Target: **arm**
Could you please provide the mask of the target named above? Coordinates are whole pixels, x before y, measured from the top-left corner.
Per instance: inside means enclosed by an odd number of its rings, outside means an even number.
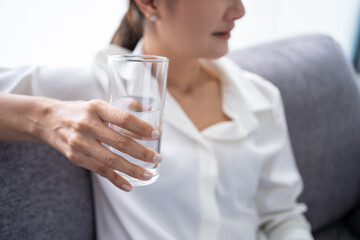
[[[100,143],[105,143],[121,151],[141,160],[154,163],[153,159],[159,159],[158,154],[139,144],[131,138],[120,134],[108,127],[107,123],[112,123],[128,130],[136,136],[147,138],[158,135],[158,131],[147,123],[100,100],[85,101],[61,101],[49,98],[0,93],[0,141],[34,141],[47,143],[62,153],[73,163],[102,175],[118,187],[125,190],[131,190],[130,184],[117,174],[114,170],[118,170],[139,179],[148,180],[145,174],[145,169],[130,163],[121,157],[113,153]],[[35,82],[61,80],[62,79],[42,79],[36,76],[36,71],[25,69],[6,71],[0,68],[0,90],[11,91],[26,94],[34,94],[34,86],[43,88],[48,86],[34,84]]]
[[[278,151],[265,162],[263,166],[258,192],[255,199],[256,204],[260,218],[260,224],[262,229],[270,240],[313,240],[310,230],[310,225],[302,214],[306,209],[305,205],[296,203],[297,198],[302,190],[302,181],[296,165],[288,135],[287,127],[282,103],[280,95],[277,90],[277,92],[273,106],[272,116],[274,120],[274,126],[278,139],[274,140],[278,145]]]

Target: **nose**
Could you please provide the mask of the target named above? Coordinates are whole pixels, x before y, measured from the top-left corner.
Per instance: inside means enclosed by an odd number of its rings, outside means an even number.
[[[243,4],[241,0],[229,0],[230,4],[229,8],[226,15],[226,20],[233,21],[234,21],[241,18],[245,15],[245,9]]]

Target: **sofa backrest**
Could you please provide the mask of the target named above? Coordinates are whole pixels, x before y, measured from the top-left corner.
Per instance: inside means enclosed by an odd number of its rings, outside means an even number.
[[[291,141],[299,169],[304,181],[304,191],[299,200],[306,203],[308,207],[307,217],[315,231],[343,217],[360,203],[360,96],[356,78],[353,69],[337,43],[331,38],[320,35],[309,35],[263,45],[230,53],[230,57],[244,69],[254,72],[272,82],[280,89],[284,104]]]
[[[52,148],[46,145],[38,143],[12,142],[0,142],[0,239],[35,239],[39,240],[46,239],[61,239],[88,240],[95,239],[94,214],[91,187],[91,181],[89,172],[76,166],[71,163],[61,154]]]

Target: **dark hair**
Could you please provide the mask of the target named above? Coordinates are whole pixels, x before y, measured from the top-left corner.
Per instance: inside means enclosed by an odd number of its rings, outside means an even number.
[[[120,24],[111,41],[111,43],[121,46],[130,50],[134,50],[138,42],[143,36],[143,28],[144,16],[136,4],[134,0],[129,0],[129,7],[127,12],[123,18]]]

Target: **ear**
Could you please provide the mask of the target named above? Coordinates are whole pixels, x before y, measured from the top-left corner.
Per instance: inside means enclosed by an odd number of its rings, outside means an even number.
[[[134,0],[140,10],[144,15],[147,19],[149,19],[154,15],[158,15],[158,0]]]

